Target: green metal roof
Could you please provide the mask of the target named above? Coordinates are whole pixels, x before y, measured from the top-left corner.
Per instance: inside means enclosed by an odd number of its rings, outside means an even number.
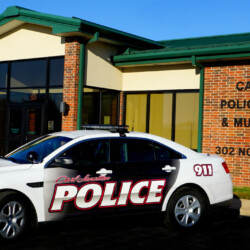
[[[74,32],[78,32],[87,34],[93,36],[97,32],[99,32],[99,37],[102,38],[114,41],[121,42],[127,46],[131,46],[132,48],[143,49],[152,49],[163,48],[164,46],[159,42],[144,38],[124,32],[101,25],[90,22],[77,18],[71,18],[48,14],[42,13],[35,11],[16,6],[11,6],[6,9],[0,16],[0,27],[5,24],[14,20],[17,20],[25,22],[30,23],[52,27],[53,34],[65,34]]]
[[[114,56],[113,60],[114,64],[118,66],[148,64],[170,62],[190,62],[194,63],[198,61],[237,58],[250,58],[250,33],[249,33],[204,37],[159,41],[155,41],[134,35],[81,19],[65,17],[42,13],[16,6],[10,6],[0,16],[0,27],[14,20],[41,25],[47,26],[52,28],[52,33],[55,34],[65,36],[69,35],[73,33],[77,35],[81,33],[92,36],[96,39],[100,38],[118,42],[129,48],[121,55]]]
[[[142,51],[134,50],[127,50],[124,54],[118,55],[113,58],[115,65],[120,66],[139,64],[159,63],[168,62],[192,62],[192,57],[196,57],[196,61],[200,60],[205,60],[226,59],[242,57],[249,57],[250,49],[250,33],[245,33],[243,34],[239,34],[216,36],[194,38],[180,39],[160,41],[165,47],[161,49],[147,50]]]
[[[228,35],[210,36],[193,38],[181,39],[168,40],[160,41],[167,49],[171,49],[198,48],[206,48],[213,47],[226,46],[230,46],[238,44],[238,45],[243,44],[249,44],[250,42],[250,33],[244,33],[240,34],[232,34]]]

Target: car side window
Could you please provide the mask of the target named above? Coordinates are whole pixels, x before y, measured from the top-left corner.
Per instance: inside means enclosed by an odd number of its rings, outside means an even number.
[[[156,143],[154,143],[154,146],[156,158],[157,161],[162,161],[176,159],[181,159],[182,157],[182,155],[175,151],[160,144]]]
[[[127,162],[128,161],[127,156],[127,150],[125,148],[125,144],[123,139],[111,139],[110,142],[110,161],[114,163],[125,162]]]
[[[130,162],[138,162],[149,161],[153,161],[155,160],[154,151],[154,147],[152,142],[146,140],[136,139],[131,139],[126,142],[127,146],[127,150],[128,160]]]
[[[140,139],[130,139],[124,138],[126,139],[111,139],[111,162],[136,162],[153,161],[155,160],[154,147],[153,143],[151,141]]]
[[[109,140],[103,139],[105,140],[91,140],[80,143],[75,146],[74,146],[62,154],[62,157],[68,157],[72,158],[74,166],[90,166],[104,164],[109,162]]]

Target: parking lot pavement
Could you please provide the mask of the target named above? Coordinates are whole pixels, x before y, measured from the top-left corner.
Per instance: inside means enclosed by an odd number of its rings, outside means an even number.
[[[250,217],[240,215],[239,205],[241,205],[240,200],[234,200],[237,204],[228,209],[218,211],[212,214],[210,222],[206,227],[198,231],[191,233],[180,233],[168,230],[162,223],[162,217],[153,215],[115,218],[110,220],[104,219],[87,220],[75,222],[59,223],[51,223],[40,225],[37,232],[26,239],[24,239],[17,243],[1,244],[2,249],[82,249],[123,249],[156,249],[169,249],[173,250],[178,249],[237,249],[249,249],[250,235]]]

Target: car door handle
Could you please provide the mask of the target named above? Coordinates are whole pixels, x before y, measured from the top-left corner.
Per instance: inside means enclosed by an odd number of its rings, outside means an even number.
[[[100,170],[96,172],[96,174],[100,174],[102,176],[106,176],[107,174],[111,174],[114,172],[112,170],[108,170],[104,168],[101,168]]]
[[[166,165],[163,169],[162,167],[162,170],[169,173],[170,172],[173,170],[176,170],[176,167],[171,167],[170,165]]]

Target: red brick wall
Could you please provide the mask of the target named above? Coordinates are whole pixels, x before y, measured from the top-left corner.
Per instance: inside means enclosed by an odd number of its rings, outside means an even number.
[[[69,111],[67,115],[63,115],[62,120],[62,130],[65,131],[77,130],[77,119],[78,97],[78,92],[79,74],[80,52],[80,44],[77,38],[67,38],[65,45],[65,53],[64,72],[64,76],[63,97],[63,101],[69,105]]]
[[[249,122],[250,116],[250,83],[246,83],[250,80],[250,65],[238,65],[234,66],[205,67],[204,86],[203,138],[203,152],[214,154],[216,153],[225,159],[229,167],[232,178],[235,185],[239,185],[250,186],[250,126]],[[241,90],[237,89],[237,82],[240,89],[249,85],[249,88],[245,90]],[[244,118],[241,124],[240,118]],[[246,123],[244,125],[244,119]]]

